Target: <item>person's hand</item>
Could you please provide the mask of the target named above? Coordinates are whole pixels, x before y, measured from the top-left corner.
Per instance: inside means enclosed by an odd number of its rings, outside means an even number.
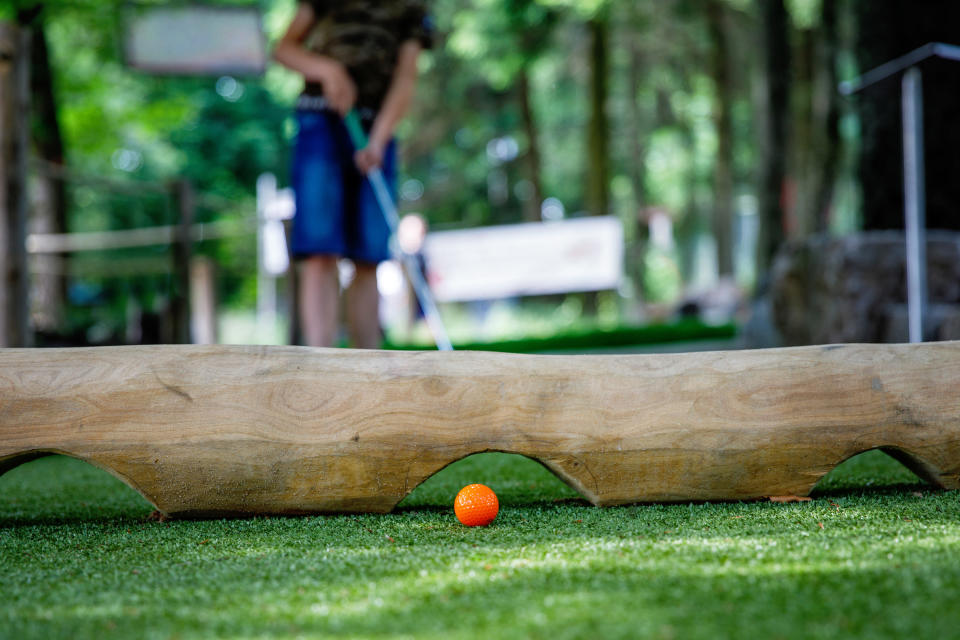
[[[381,166],[383,162],[385,150],[383,145],[373,140],[371,140],[366,147],[355,153],[354,161],[361,173],[365,175],[372,170]]]
[[[342,116],[346,115],[353,107],[357,99],[357,89],[356,84],[349,74],[345,66],[340,62],[330,59],[325,59],[313,78],[321,83],[324,96],[331,108]]]

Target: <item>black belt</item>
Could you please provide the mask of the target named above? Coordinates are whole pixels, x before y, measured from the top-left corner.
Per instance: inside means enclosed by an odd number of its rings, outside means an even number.
[[[323,111],[333,111],[325,97],[316,95],[301,94],[298,98],[295,107],[297,110],[322,112]],[[362,121],[368,123],[372,123],[376,116],[376,111],[366,107],[355,107]]]

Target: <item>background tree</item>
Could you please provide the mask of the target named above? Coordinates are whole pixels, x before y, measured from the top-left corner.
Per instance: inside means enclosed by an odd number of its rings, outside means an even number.
[[[483,73],[494,90],[508,92],[516,96],[516,107],[521,122],[523,149],[520,155],[526,167],[526,193],[522,194],[524,220],[533,221],[540,220],[540,206],[544,199],[543,192],[539,126],[533,97],[534,89],[531,78],[534,68],[551,44],[550,39],[559,17],[556,10],[532,0],[493,0],[457,10],[456,31],[452,34],[454,44],[460,54],[474,63]]]
[[[31,147],[35,157],[53,170],[64,167],[65,149],[58,116],[58,104],[54,89],[53,73],[44,19],[44,4],[37,4],[18,13],[17,22],[31,30],[30,75],[31,108],[30,135]],[[62,322],[62,312],[66,296],[65,280],[61,275],[65,268],[66,256],[52,254],[36,256],[32,265],[36,273],[31,284],[31,318],[33,326],[40,331],[54,331]],[[64,182],[45,171],[34,174],[29,186],[30,211],[29,233],[62,233],[67,227],[67,196]]]
[[[597,302],[609,311],[654,300],[674,303],[685,289],[708,286],[717,274],[734,275],[745,288],[762,275],[781,242],[814,233],[856,229],[858,206],[851,148],[862,148],[863,219],[876,229],[881,209],[890,225],[900,225],[899,87],[893,81],[856,99],[857,112],[837,99],[836,82],[930,39],[949,39],[950,34],[916,26],[936,21],[928,15],[907,11],[907,2],[853,3],[840,0],[667,0],[650,4],[618,0],[432,0],[431,7],[438,29],[437,47],[423,55],[417,102],[400,132],[403,167],[399,184],[402,210],[423,212],[434,230],[538,220],[544,199],[560,200],[568,217],[602,213],[619,216],[626,229],[629,286]],[[291,108],[301,85],[297,76],[273,65],[262,78],[158,78],[126,69],[121,62],[117,14],[94,0],[40,3],[20,1],[19,8],[34,11],[45,37],[35,49],[33,149],[36,157],[63,163],[74,173],[163,184],[187,176],[206,197],[198,215],[201,222],[245,217],[252,210],[256,175],[271,170],[287,185],[287,163],[296,130]],[[169,201],[113,195],[79,181],[50,184],[34,209],[36,229],[98,230],[169,224],[175,220]],[[164,304],[164,277],[80,277],[89,255],[71,262],[68,295],[75,325],[120,326],[126,299],[146,308]],[[938,146],[955,132],[936,105],[951,105],[951,65],[925,65],[925,86],[948,86],[943,96],[928,94],[927,124],[945,134],[928,138],[932,227],[952,200],[951,185],[936,187],[933,173],[956,165],[949,145]],[[238,240],[203,244],[201,249],[222,264],[220,297],[227,306],[252,304],[254,243]],[[673,223],[677,243],[668,259],[644,273],[646,210],[665,211]],[[277,38],[293,13],[296,0],[270,0],[261,4],[268,38]],[[755,269],[743,260],[742,232],[756,218],[761,222]],[[90,300],[88,315],[77,316],[77,299]],[[940,17],[953,15],[951,3],[936,4]],[[3,7],[0,15],[13,20],[17,12]],[[35,171],[36,195],[45,177]],[[898,33],[886,33],[887,24],[899,24]],[[854,57],[852,33],[859,33]],[[914,40],[897,42],[917,30]]]
[[[789,124],[791,82],[792,78],[789,23],[789,19],[784,0],[758,0],[762,28],[763,58],[763,69],[758,77],[762,88],[758,93],[761,101],[760,177],[758,192],[759,210],[758,269],[761,273],[769,266],[784,237],[784,213],[782,208],[787,170],[786,164]]]
[[[903,182],[900,104],[900,83],[896,77],[859,93],[855,101],[862,130],[859,163],[860,182],[863,186],[863,226],[867,229],[903,229]],[[956,214],[956,204],[960,199],[960,182],[956,178],[960,170],[960,156],[955,152],[960,144],[960,127],[956,127],[956,116],[960,111],[960,65],[954,62],[934,60],[923,65],[924,114],[926,154],[927,222],[929,228],[960,229],[960,218]],[[856,60],[860,71],[866,71],[929,42],[960,43],[956,27],[960,18],[960,3],[949,0],[932,0],[921,5],[905,0],[890,0],[882,3],[852,2],[857,27]]]
[[[589,59],[590,63],[589,106],[589,122],[587,130],[586,203],[588,212],[592,215],[605,215],[610,213],[610,147],[609,143],[610,127],[607,106],[609,95],[609,15],[606,7],[601,7],[587,22],[590,39]]]
[[[26,179],[27,143],[25,113],[29,100],[26,60],[29,56],[29,34],[9,16],[0,16],[0,347],[24,347],[30,344],[27,314],[22,301],[26,299],[28,277],[24,243],[26,221]]]
[[[733,254],[733,213],[734,179],[733,154],[734,136],[732,114],[734,99],[734,89],[731,75],[732,57],[728,34],[727,15],[727,4],[722,0],[708,0],[707,12],[711,45],[711,74],[714,86],[713,116],[717,142],[717,150],[714,162],[713,199],[713,231],[717,248],[717,270],[720,277],[732,277],[734,273]]]

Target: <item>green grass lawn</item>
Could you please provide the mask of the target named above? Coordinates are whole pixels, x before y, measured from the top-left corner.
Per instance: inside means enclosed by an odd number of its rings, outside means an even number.
[[[139,495],[102,471],[68,458],[45,458],[17,468],[0,479],[0,638],[414,637],[561,638],[956,638],[960,631],[960,494],[932,490],[881,452],[871,452],[844,463],[822,482],[812,502],[791,504],[755,503],[652,505],[602,509],[591,507],[534,461],[502,454],[475,456],[452,465],[420,487],[391,515],[154,522],[146,519],[152,508]],[[502,511],[492,527],[471,530],[456,523],[451,506],[456,490],[470,482],[485,482],[499,493]]]

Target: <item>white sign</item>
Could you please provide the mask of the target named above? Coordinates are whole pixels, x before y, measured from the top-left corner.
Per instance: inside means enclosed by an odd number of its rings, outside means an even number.
[[[256,6],[183,5],[179,6],[152,6],[132,7],[125,13],[126,23],[124,45],[127,64],[140,70],[160,74],[218,75],[223,74],[260,75],[266,67],[267,55],[266,41],[262,33],[260,12]]]
[[[556,222],[518,224],[465,230],[433,232],[427,235],[424,251],[428,267],[430,284],[436,299],[442,302],[498,299],[519,296],[614,289],[620,286],[623,270],[623,231],[621,222],[615,217],[605,216],[570,219]]]

